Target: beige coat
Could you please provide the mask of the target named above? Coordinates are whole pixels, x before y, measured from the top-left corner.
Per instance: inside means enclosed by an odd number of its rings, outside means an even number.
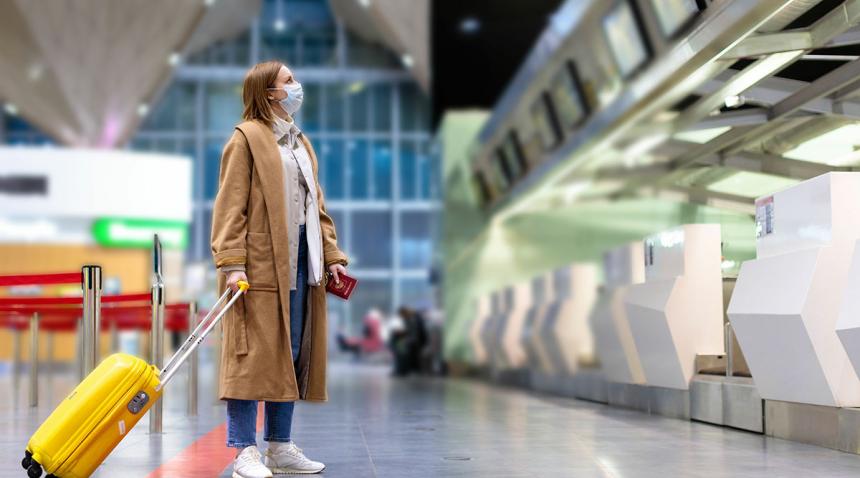
[[[294,369],[291,348],[289,318],[290,266],[284,181],[281,159],[271,128],[258,121],[247,121],[237,126],[222,154],[219,187],[213,207],[211,244],[216,267],[244,263],[251,288],[225,317],[222,323],[223,336],[220,383],[220,398],[277,401],[311,400],[324,402],[327,398],[326,387],[327,334],[325,285],[310,287],[298,370]],[[345,254],[338,248],[334,223],[326,212],[322,189],[317,188],[324,265],[348,262]],[[302,134],[302,139],[311,157],[314,178],[318,177],[317,157],[307,138]],[[219,291],[226,288],[225,274],[219,273]]]

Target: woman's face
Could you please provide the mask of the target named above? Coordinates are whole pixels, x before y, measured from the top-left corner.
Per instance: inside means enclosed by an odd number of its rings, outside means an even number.
[[[276,78],[274,83],[269,91],[269,101],[276,102],[285,98],[287,95],[283,88],[287,85],[295,83],[295,80],[291,71],[288,67],[282,66]]]

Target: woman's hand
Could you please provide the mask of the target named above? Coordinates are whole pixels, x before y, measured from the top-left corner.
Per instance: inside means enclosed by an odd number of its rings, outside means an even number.
[[[227,285],[234,293],[239,291],[238,281],[243,281],[247,282],[247,277],[245,271],[232,271],[227,273]]]
[[[329,271],[332,275],[336,285],[340,285],[340,273],[346,274],[346,269],[343,265],[339,264],[333,264],[329,266]]]

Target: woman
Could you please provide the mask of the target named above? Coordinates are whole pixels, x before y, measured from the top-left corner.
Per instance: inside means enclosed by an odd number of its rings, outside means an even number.
[[[246,279],[252,287],[228,314],[222,325],[223,337],[219,396],[227,402],[228,447],[237,448],[233,478],[264,478],[276,473],[319,473],[325,465],[308,459],[289,438],[295,400],[325,401],[326,337],[325,270],[337,282],[348,261],[337,245],[335,225],[326,212],[322,190],[318,183],[316,154],[307,138],[292,121],[303,100],[302,88],[285,64],[273,60],[253,66],[246,76],[243,84],[244,122],[237,126],[222,155],[219,188],[213,207],[211,244],[215,263],[219,270],[219,288],[238,289],[237,282]],[[256,418],[258,401],[265,401],[265,440],[270,443],[263,458],[256,446]]]

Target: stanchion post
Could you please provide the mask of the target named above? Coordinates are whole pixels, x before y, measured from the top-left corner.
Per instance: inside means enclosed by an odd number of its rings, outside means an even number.
[[[13,372],[13,390],[17,401],[20,382],[22,356],[21,332],[17,326],[13,329],[13,366],[12,364]]]
[[[30,319],[30,359],[29,382],[29,407],[38,407],[38,388],[39,342],[39,313],[33,313]]]
[[[85,378],[83,359],[83,317],[78,317],[76,327],[75,347],[76,357],[76,365],[78,377],[78,382],[81,382]]]
[[[152,311],[151,334],[151,362],[158,370],[162,370],[164,359],[163,343],[164,337],[164,315],[165,311],[164,288],[162,270],[162,264],[161,245],[157,235],[154,236],[153,251],[154,280],[151,291]],[[151,408],[149,414],[150,418],[149,429],[151,434],[161,434],[163,429],[163,399],[157,401]]]
[[[98,364],[100,356],[99,341],[101,314],[101,297],[102,287],[101,266],[87,265],[82,268],[83,310],[82,328],[83,332],[82,355],[82,375],[87,376]]]
[[[198,413],[198,381],[199,355],[196,349],[190,357],[188,371],[188,395],[187,414],[190,416],[196,416]],[[189,335],[193,332],[198,323],[197,304],[195,301],[190,301],[188,311],[188,331]]]

